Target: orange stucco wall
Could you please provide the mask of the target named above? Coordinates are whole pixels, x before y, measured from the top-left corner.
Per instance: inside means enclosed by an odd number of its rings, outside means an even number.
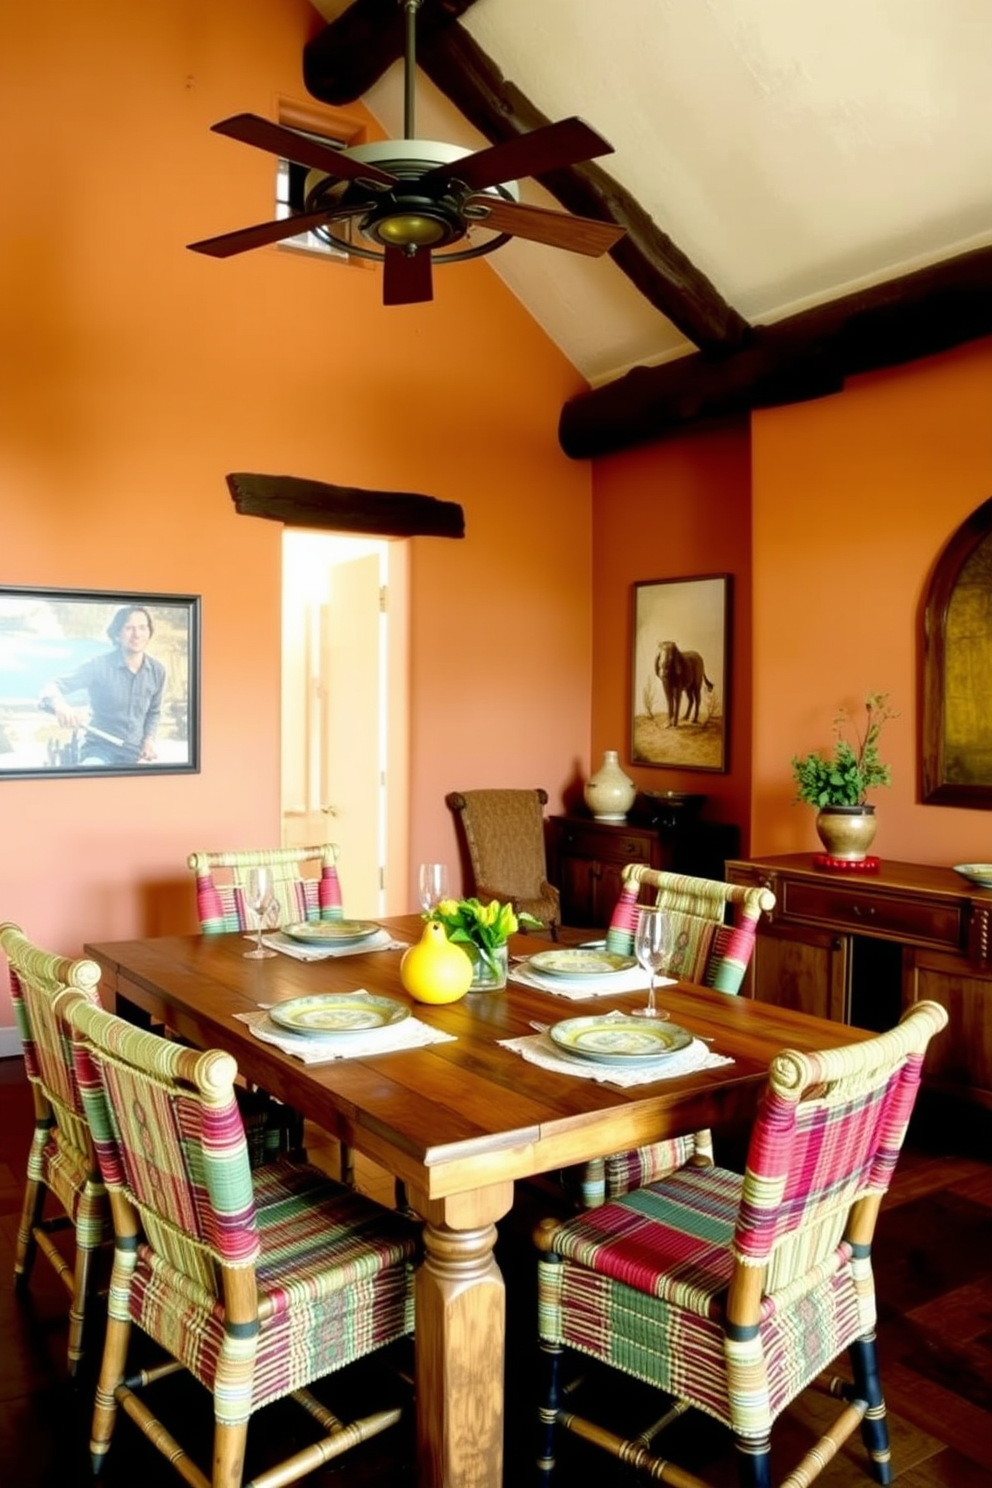
[[[992,341],[987,340],[906,367],[857,379],[839,396],[756,414],[753,421],[754,643],[752,841],[756,853],[817,849],[811,809],[792,805],[791,755],[831,743],[831,722],[840,704],[857,710],[868,690],[888,690],[901,718],[886,726],[881,751],[892,767],[893,785],[874,794],[880,824],[873,850],[890,858],[937,864],[987,860],[992,852],[992,815],[986,811],[920,804],[921,664],[922,607],[930,574],[940,551],[963,520],[992,494]]]
[[[625,772],[645,791],[684,791],[707,794],[706,816],[746,826],[750,791],[751,609],[751,548],[750,447],[747,423],[741,419],[598,460],[595,465],[593,540],[594,558],[594,607],[592,753],[597,760],[605,748],[618,748]],[[630,764],[631,658],[634,585],[639,581],[689,578],[719,574],[731,576],[729,771],[723,773]]]
[[[464,505],[468,535],[465,541],[413,540],[410,566],[411,858],[456,858],[454,827],[442,800],[445,790],[495,784],[543,784],[557,803],[573,760],[588,766],[591,621],[590,468],[563,457],[556,440],[557,410],[582,382],[484,261],[440,270],[433,305],[383,309],[379,271],[331,265],[270,247],[222,263],[186,252],[187,241],[271,217],[274,170],[270,157],[210,133],[209,124],[241,110],[273,116],[281,100],[307,104],[300,71],[303,43],[322,22],[303,0],[105,0],[96,10],[62,0],[39,6],[23,2],[4,7],[0,70],[0,132],[6,204],[0,229],[0,506],[0,584],[202,594],[202,771],[194,776],[0,782],[0,912],[50,948],[76,954],[84,941],[194,928],[193,903],[184,863],[190,849],[279,840],[280,526],[236,516],[223,477],[232,470],[295,474],[347,485],[426,493]]]
[[[754,414],[749,438],[735,425],[686,434],[594,463],[594,651],[592,751],[621,746],[629,773],[643,789],[702,790],[710,796],[707,813],[739,822],[744,850],[761,854],[818,849],[810,808],[793,805],[791,755],[831,745],[833,717],[841,706],[858,711],[868,690],[887,690],[900,717],[885,727],[882,754],[892,767],[893,785],[874,794],[880,822],[874,850],[891,858],[938,864],[987,860],[992,854],[992,815],[987,811],[923,805],[920,801],[921,665],[922,607],[933,564],[955,530],[992,492],[992,341],[984,340],[944,355],[855,380],[838,396]],[[731,768],[726,777],[629,765],[629,647],[632,585],[636,580],[729,571],[735,578]]]

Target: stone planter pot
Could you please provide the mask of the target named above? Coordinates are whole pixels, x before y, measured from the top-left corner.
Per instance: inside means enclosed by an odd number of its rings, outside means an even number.
[[[847,861],[860,861],[865,859],[876,834],[877,824],[874,805],[830,806],[821,809],[816,816],[816,829],[826,853],[835,858]]]

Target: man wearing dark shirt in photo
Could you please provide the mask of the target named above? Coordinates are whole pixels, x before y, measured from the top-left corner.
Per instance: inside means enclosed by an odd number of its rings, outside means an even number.
[[[86,730],[78,762],[84,765],[132,765],[157,759],[156,743],[166,674],[162,663],[145,653],[154,631],[152,616],[146,607],[137,604],[120,607],[106,631],[114,649],[86,662],[44,687],[40,702],[53,711],[61,727]],[[74,693],[87,693],[88,706],[67,701]]]

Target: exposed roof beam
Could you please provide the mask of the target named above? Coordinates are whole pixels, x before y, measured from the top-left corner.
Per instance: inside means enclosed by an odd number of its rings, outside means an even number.
[[[710,354],[733,351],[747,342],[750,328],[623,187],[597,165],[590,163],[543,174],[536,178],[568,211],[625,226],[626,234],[610,251],[614,260],[645,298],[670,320],[696,346]],[[473,0],[424,0],[418,19],[417,59],[421,69],[491,143],[514,139],[550,122],[499,70],[455,19]],[[309,92],[323,101],[340,106],[357,99],[403,51],[402,11],[396,0],[358,0],[307,45],[304,52],[304,78]]]
[[[241,514],[276,520],[294,527],[401,537],[412,536],[465,537],[464,512],[459,504],[412,493],[379,491],[339,486],[297,477],[235,472],[225,477],[237,511]]]
[[[638,367],[613,382],[568,401],[559,420],[559,440],[567,455],[578,458],[600,455],[664,436],[676,429],[702,419],[809,399],[840,391],[848,376],[908,362],[992,334],[992,250],[991,246],[938,263],[908,275],[842,297],[754,331],[752,344],[719,362],[696,354],[652,368]]]
[[[351,5],[313,37],[304,49],[303,72],[305,85],[312,95],[326,102],[342,106],[356,101],[374,85],[389,66],[405,54],[406,21],[404,10],[398,0],[355,0]],[[417,52],[437,29],[445,27],[471,7],[475,0],[422,0],[416,18]]]

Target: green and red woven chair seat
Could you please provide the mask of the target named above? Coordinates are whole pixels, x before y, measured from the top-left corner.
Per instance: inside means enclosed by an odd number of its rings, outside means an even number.
[[[252,1170],[235,1090],[236,1062],[220,1050],[200,1052],[144,1031],[77,999],[67,1013],[75,1029],[75,1067],[102,1174],[114,1208],[115,1250],[104,1355],[97,1392],[90,1451],[96,1470],[109,1448],[119,1405],[132,1415],[160,1451],[175,1463],[183,1453],[136,1392],[162,1375],[154,1370],[137,1380],[126,1378],[126,1358],[132,1324],[165,1348],[173,1363],[189,1370],[214,1396],[214,1484],[234,1488],[241,1482],[247,1424],[255,1409],[290,1393],[324,1426],[325,1437],[273,1470],[272,1482],[287,1483],[399,1419],[399,1409],[380,1410],[345,1428],[308,1393],[307,1385],[411,1333],[414,1275],[420,1247],[419,1226],[304,1163],[283,1159]]]
[[[229,1387],[218,1398],[218,1420],[243,1421],[254,1410],[389,1343],[409,1335],[413,1326],[412,1272],[418,1249],[410,1224],[307,1165],[281,1160],[253,1173],[258,1254],[255,1263],[259,1318],[250,1393],[239,1398]],[[177,1358],[209,1390],[217,1389],[225,1341],[225,1316],[214,1292],[201,1287],[189,1274],[193,1266],[177,1271],[148,1245],[140,1245],[130,1285],[128,1317]]]
[[[891,1482],[888,1436],[874,1345],[876,1307],[870,1247],[879,1203],[891,1180],[920,1083],[927,1043],[948,1021],[943,1006],[922,1001],[909,1008],[897,1028],[861,1042],[810,1054],[787,1050],[776,1056],[752,1131],[744,1176],[715,1166],[683,1168],[667,1177],[567,1220],[545,1220],[538,1229],[538,1332],[548,1365],[548,1384],[540,1414],[546,1432],[539,1462],[543,1483],[552,1480],[555,1430],[562,1425],[658,1478],[662,1461],[647,1446],[654,1432],[624,1440],[583,1420],[561,1381],[562,1350],[566,1346],[654,1385],[676,1401],[668,1416],[692,1406],[722,1421],[735,1435],[742,1484],[770,1488],[770,1432],[776,1417],[811,1383],[848,1404],[786,1482],[806,1488],[848,1435],[860,1425],[876,1479]],[[833,1361],[847,1348],[854,1383],[826,1374]]]

